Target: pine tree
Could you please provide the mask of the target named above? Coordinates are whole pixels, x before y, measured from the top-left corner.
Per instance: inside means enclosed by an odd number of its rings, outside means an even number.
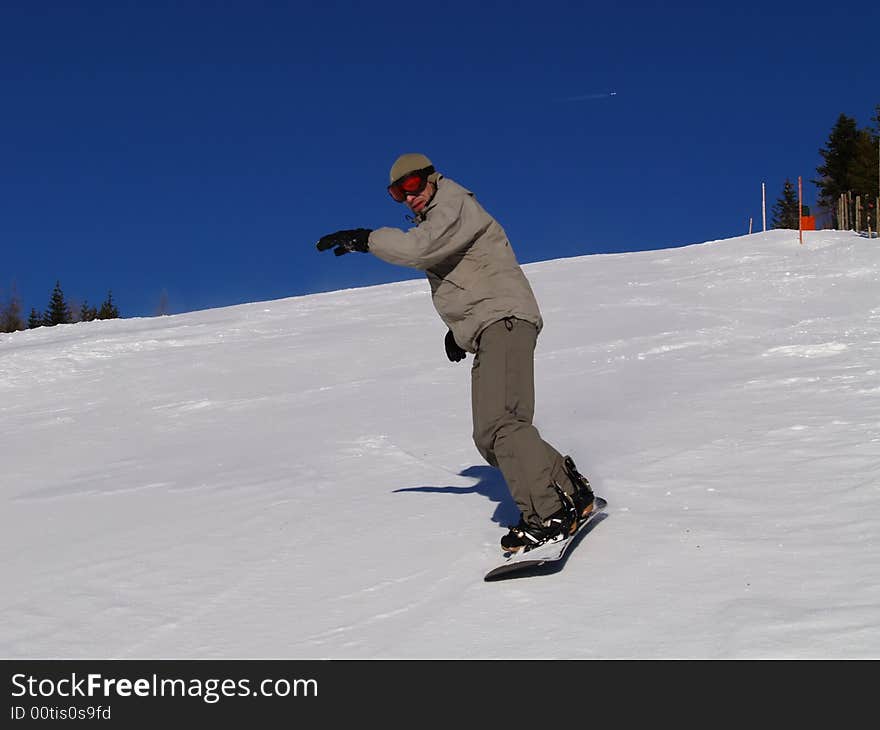
[[[776,229],[800,229],[800,223],[798,203],[798,198],[794,186],[790,180],[786,178],[783,188],[782,195],[777,200],[773,209],[773,214],[772,227]]]
[[[21,318],[21,304],[15,287],[13,287],[12,292],[7,302],[0,310],[0,332],[13,332],[24,329],[24,324]]]
[[[826,147],[819,151],[825,163],[816,169],[821,178],[813,181],[819,189],[819,206],[830,213],[833,226],[839,228],[841,222],[837,220],[837,204],[841,195],[850,194],[852,200],[859,195],[864,206],[872,205],[880,192],[877,146],[880,142],[880,105],[877,105],[873,120],[875,124],[875,129],[857,129],[856,120],[841,114],[830,135]]]
[[[70,323],[72,319],[71,311],[64,297],[59,281],[56,281],[56,285],[51,297],[48,309],[44,318],[44,324],[47,326],[54,326],[58,324],[63,324]]]
[[[856,141],[854,158],[850,170],[850,189],[853,195],[861,196],[863,203],[876,198],[878,194],[878,173],[877,142],[869,129],[863,129],[858,132]]]
[[[840,195],[851,190],[850,169],[856,154],[858,134],[856,120],[841,113],[829,136],[826,146],[819,151],[825,163],[816,168],[821,179],[811,181],[818,186],[818,200],[819,207],[831,213],[833,227],[837,228],[839,223],[837,219],[837,203]]]
[[[34,308],[32,308],[28,319],[27,325],[28,329],[32,329],[43,326],[44,315],[40,313]]]
[[[86,322],[95,320],[97,317],[97,308],[89,306],[86,299],[81,306],[79,312],[80,321]]]
[[[875,108],[872,120],[874,126],[865,130],[864,137],[861,142],[860,157],[860,173],[864,181],[862,185],[864,189],[863,193],[873,200],[880,196],[880,103]]]
[[[97,313],[97,319],[111,319],[120,317],[118,308],[117,308],[112,299],[112,291],[109,291],[107,298],[102,304]]]
[[[874,126],[871,132],[872,141],[870,153],[872,171],[870,175],[873,187],[873,196],[868,201],[867,206],[871,225],[874,232],[880,234],[880,104],[876,104],[873,119]]]

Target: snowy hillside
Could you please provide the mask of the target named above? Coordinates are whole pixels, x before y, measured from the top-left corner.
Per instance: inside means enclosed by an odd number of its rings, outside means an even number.
[[[459,658],[880,657],[880,243],[843,232],[807,232],[775,231],[669,250],[557,260],[525,266],[546,319],[536,355],[537,424],[546,438],[572,457],[609,503],[608,513],[556,574],[491,584],[481,578],[500,558],[498,540],[517,515],[498,472],[483,463],[470,440],[469,359],[455,365],[445,358],[442,327],[423,280],[164,317],[85,323],[0,335],[0,542],[2,546],[0,658]]]

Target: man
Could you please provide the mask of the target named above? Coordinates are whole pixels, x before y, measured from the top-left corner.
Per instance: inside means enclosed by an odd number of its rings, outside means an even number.
[[[445,337],[446,354],[451,361],[461,361],[468,352],[476,354],[472,368],[473,437],[476,447],[489,464],[500,469],[522,518],[500,541],[507,552],[524,551],[571,534],[592,509],[594,498],[588,481],[577,470],[573,461],[544,441],[532,423],[534,411],[534,348],[543,323],[535,297],[501,225],[481,207],[471,192],[436,171],[430,160],[422,154],[412,153],[401,155],[391,167],[388,191],[395,201],[407,204],[417,225],[408,231],[392,228],[342,230],[319,239],[317,250],[333,249],[337,256],[353,251],[369,252],[390,263],[424,270],[431,287],[433,304],[449,330]]]

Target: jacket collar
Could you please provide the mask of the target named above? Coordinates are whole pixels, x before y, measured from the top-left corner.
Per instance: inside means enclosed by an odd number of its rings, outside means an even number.
[[[417,222],[421,222],[425,220],[429,211],[436,206],[441,190],[441,181],[445,179],[441,173],[433,173],[437,176],[434,182],[435,188],[435,192],[431,199],[422,211],[414,215],[414,217]]]

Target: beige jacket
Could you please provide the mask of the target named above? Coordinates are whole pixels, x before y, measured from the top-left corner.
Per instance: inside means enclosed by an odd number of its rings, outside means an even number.
[[[481,207],[472,193],[450,179],[440,176],[436,195],[420,216],[417,226],[407,231],[388,227],[376,229],[369,236],[369,252],[390,263],[424,270],[431,287],[433,303],[442,320],[452,331],[457,343],[468,352],[476,352],[479,335],[490,324],[510,316],[532,322],[540,332],[542,321],[538,304],[501,225]]]

